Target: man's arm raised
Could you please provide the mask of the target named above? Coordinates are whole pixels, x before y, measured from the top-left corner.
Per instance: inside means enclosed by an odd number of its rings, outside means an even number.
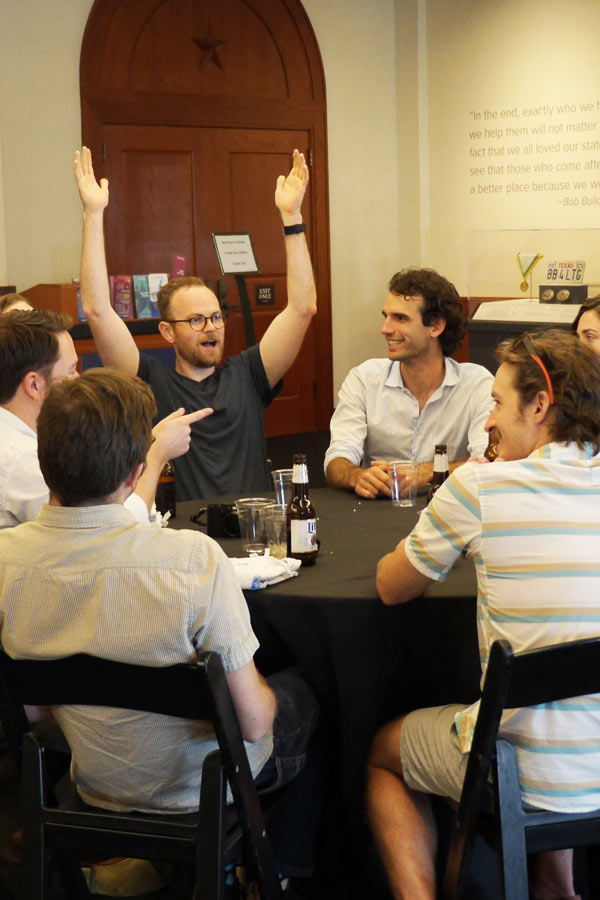
[[[83,205],[83,229],[80,282],[82,305],[93,335],[99,354],[104,365],[111,366],[129,374],[137,374],[139,363],[139,351],[132,336],[124,322],[113,309],[110,302],[110,293],[105,253],[103,219],[109,196],[107,178],[97,182],[94,174],[90,149],[83,146],[81,152],[76,152],[74,166],[75,178]]]
[[[295,360],[312,317],[316,312],[316,291],[312,267],[304,232],[285,236],[287,279],[287,306],[273,321],[260,342],[260,352],[269,383],[273,387],[283,376]],[[280,212],[283,226],[302,224],[301,206],[309,178],[309,173],[303,154],[296,149],[293,154],[293,166],[288,176],[279,176],[275,194],[275,202]]]

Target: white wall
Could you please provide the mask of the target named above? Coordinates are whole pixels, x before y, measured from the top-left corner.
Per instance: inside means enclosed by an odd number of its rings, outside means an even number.
[[[7,268],[6,245],[6,235],[4,209],[3,184],[1,175],[2,171],[2,153],[1,130],[0,131],[0,284],[4,285],[8,283],[6,277]]]
[[[497,254],[501,239],[493,229],[592,229],[600,227],[600,57],[596,40],[600,30],[600,4],[595,0],[575,0],[567,5],[560,0],[452,0],[427,0],[427,45],[431,155],[431,178],[432,264],[465,291],[473,280],[471,294],[519,294],[520,273],[514,258],[515,252],[545,252],[544,262],[535,269],[534,280],[542,278],[549,255],[567,251],[565,240],[552,241],[546,233],[517,234],[509,252]],[[597,283],[600,278],[600,258],[597,253],[598,232],[578,233],[576,258],[586,258],[588,280]],[[472,280],[467,245],[469,231],[480,256],[478,277]]]
[[[394,0],[310,0],[303,1],[317,37],[323,61],[327,89],[333,322],[334,388],[336,392],[350,367],[371,356],[384,356],[387,352],[379,330],[388,279],[399,267],[399,203],[395,66],[395,15]]]
[[[0,283],[15,283],[19,290],[38,283],[65,281],[78,274],[80,203],[73,188],[72,159],[81,139],[79,96],[79,58],[82,36],[93,0],[0,0],[0,35],[3,62],[0,89],[1,191],[3,195],[5,267],[0,270]],[[0,250],[0,267],[4,257]]]

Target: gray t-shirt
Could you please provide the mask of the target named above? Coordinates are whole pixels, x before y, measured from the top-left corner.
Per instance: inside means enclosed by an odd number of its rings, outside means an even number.
[[[188,413],[207,406],[215,409],[212,415],[192,425],[192,440],[188,453],[174,461],[177,500],[199,499],[212,496],[249,494],[272,489],[268,466],[263,412],[281,389],[281,382],[273,390],[269,385],[260,354],[259,346],[256,345],[231,358],[200,383],[181,375],[148,354],[141,353],[138,374],[153,390],[158,408],[158,418],[162,418],[182,406]]]

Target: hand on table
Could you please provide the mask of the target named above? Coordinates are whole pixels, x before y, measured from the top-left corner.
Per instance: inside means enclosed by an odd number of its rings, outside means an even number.
[[[357,495],[365,499],[374,499],[379,495],[391,496],[389,480],[387,473],[387,463],[382,460],[378,460],[372,462],[368,469],[361,469],[358,475],[354,488]]]

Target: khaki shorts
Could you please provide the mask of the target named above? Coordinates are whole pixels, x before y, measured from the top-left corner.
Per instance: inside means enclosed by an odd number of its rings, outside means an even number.
[[[454,720],[457,713],[467,709],[466,705],[453,704],[444,706],[417,710],[409,714],[402,724],[400,739],[400,753],[404,779],[408,787],[423,792],[450,798],[459,802],[469,754],[461,752]]]

